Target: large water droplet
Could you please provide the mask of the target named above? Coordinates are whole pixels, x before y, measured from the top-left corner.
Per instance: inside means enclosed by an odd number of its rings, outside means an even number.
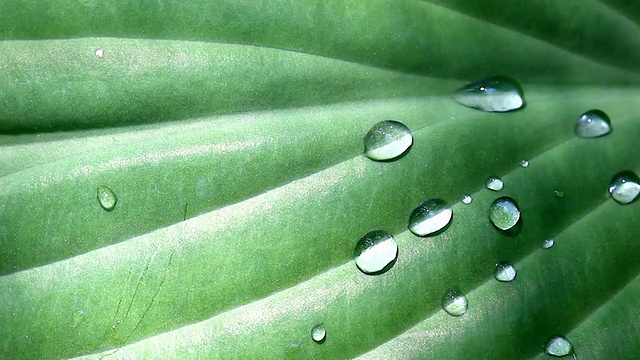
[[[323,325],[319,323],[319,325],[314,326],[311,331],[311,336],[313,340],[317,343],[323,343],[326,338],[326,331]]]
[[[486,188],[495,191],[501,191],[504,187],[504,183],[502,179],[498,177],[492,176],[487,179],[485,183]]]
[[[488,78],[482,79],[466,85],[455,92],[452,97],[454,101],[462,105],[488,112],[506,112],[522,108],[525,104],[524,93],[521,86],[513,79],[502,76],[494,76]]]
[[[106,186],[102,185],[97,188],[97,198],[102,208],[108,211],[113,210],[117,202],[117,198],[114,192]]]
[[[515,200],[509,197],[501,197],[495,200],[494,200],[489,209],[489,217],[492,223],[498,228],[502,230],[508,230],[514,227],[520,219],[521,214],[520,213],[519,207]]]
[[[449,289],[445,294],[442,299],[442,306],[445,311],[449,314],[453,316],[461,316],[465,314],[467,310],[468,306],[468,302],[465,296],[457,289]]]
[[[609,188],[609,192],[612,198],[617,202],[624,205],[633,202],[637,198],[640,193],[640,179],[633,171],[622,171],[615,175],[610,184]]]
[[[453,214],[452,210],[444,200],[435,198],[437,199],[428,199],[415,208],[410,216],[408,226],[411,232],[419,236],[424,236],[435,233],[446,227],[451,221]]]
[[[544,249],[548,249],[552,247],[553,247],[554,243],[555,243],[554,239],[548,239],[543,242],[542,246]]]
[[[379,161],[390,160],[398,157],[405,153],[412,145],[413,139],[411,132],[405,125],[397,121],[387,120],[379,123],[373,126],[364,138],[365,155],[373,160]]]
[[[398,252],[398,246],[394,237],[386,231],[380,230],[376,230],[368,233],[361,238],[356,245],[354,252],[355,262],[358,268],[365,274],[376,274],[381,272],[396,259]]]
[[[514,266],[505,262],[500,262],[496,264],[494,275],[497,280],[503,282],[511,282],[516,276],[516,270]]]
[[[521,160],[520,162],[520,166],[524,168],[528,167],[529,165],[529,161],[527,160]]]
[[[462,203],[467,204],[467,205],[472,203],[473,199],[472,196],[467,194],[462,197]]]
[[[612,128],[609,117],[601,110],[594,109],[588,111],[579,117],[575,126],[575,132],[578,137],[585,138],[592,138],[604,136],[611,132]]]
[[[566,338],[558,336],[551,339],[547,344],[545,349],[546,353],[553,356],[560,357],[566,356],[572,353],[572,346],[570,342]]]

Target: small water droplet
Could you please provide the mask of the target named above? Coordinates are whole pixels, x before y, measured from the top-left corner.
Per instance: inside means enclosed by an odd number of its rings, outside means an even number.
[[[468,302],[466,298],[459,290],[454,288],[447,291],[442,299],[442,306],[445,311],[449,314],[453,316],[460,316],[464,315],[467,311],[468,307]]]
[[[402,155],[411,147],[413,140],[411,132],[405,125],[397,121],[387,120],[374,125],[364,137],[365,155],[373,160],[382,161],[394,159]]]
[[[504,183],[502,179],[498,177],[492,176],[487,179],[485,183],[486,188],[490,190],[497,191],[501,191],[504,187]]]
[[[462,203],[467,204],[471,204],[473,200],[472,196],[467,194],[462,197]]]
[[[520,161],[520,166],[524,168],[528,167],[529,165],[529,161],[524,159]]]
[[[436,199],[428,199],[415,208],[410,216],[408,226],[411,232],[419,236],[426,236],[439,231],[446,227],[450,222],[453,215],[453,211],[444,200],[435,198]]]
[[[97,188],[97,199],[104,210],[109,211],[113,210],[117,202],[117,198],[114,192],[106,186],[102,185]]]
[[[558,336],[551,339],[547,344],[545,349],[546,353],[553,356],[560,357],[566,356],[572,353],[572,346],[570,342],[565,338],[561,336]]]
[[[394,237],[386,231],[380,230],[376,230],[368,233],[361,238],[357,243],[354,251],[355,263],[360,270],[366,274],[376,274],[381,272],[396,259],[398,252],[398,246]]]
[[[489,217],[492,223],[499,229],[504,230],[508,230],[514,227],[520,219],[521,215],[518,205],[515,200],[509,197],[501,197],[495,200],[494,200],[489,209]]]
[[[504,262],[500,262],[496,264],[494,275],[497,280],[503,282],[511,282],[515,278],[517,273],[515,267],[508,263]]]
[[[548,249],[552,247],[554,245],[555,241],[552,239],[548,239],[543,242],[542,246],[544,249]]]
[[[575,128],[575,132],[578,137],[585,138],[591,138],[600,137],[609,134],[612,130],[611,122],[607,114],[600,110],[594,109],[586,112],[578,118]]]
[[[314,326],[311,331],[311,336],[313,340],[317,343],[323,343],[326,338],[326,331],[322,324],[321,324]]]
[[[502,76],[494,76],[470,83],[456,91],[452,96],[453,100],[462,105],[483,111],[490,112],[506,112],[519,109],[525,105],[524,94],[522,88],[518,82],[510,78]]]
[[[104,56],[104,50],[100,48],[101,49],[96,49],[95,52],[95,56],[99,58],[103,58]]]
[[[564,198],[565,194],[564,192],[558,189],[555,189],[554,191],[554,195],[559,198]]]
[[[613,199],[620,204],[625,205],[634,201],[640,193],[640,178],[634,172],[625,170],[616,174],[611,181],[608,191]]]

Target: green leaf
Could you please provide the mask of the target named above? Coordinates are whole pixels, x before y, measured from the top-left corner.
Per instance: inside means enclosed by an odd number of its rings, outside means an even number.
[[[477,4],[461,1],[381,1],[371,4],[355,1],[284,1],[40,2],[11,0],[0,3],[0,276],[0,359],[106,358],[203,359],[212,358],[347,358],[382,359],[431,358],[508,359],[542,357],[543,346],[553,335],[567,336],[580,358],[630,358],[640,350],[640,338],[635,330],[640,249],[634,229],[640,218],[638,201],[621,207],[606,192],[612,176],[622,170],[640,171],[636,106],[640,94],[638,9],[623,2],[584,1]],[[455,103],[449,95],[468,81],[502,73],[522,82],[527,104],[523,110],[501,114],[480,112]],[[362,154],[364,134],[375,124],[391,118],[410,127],[415,141],[408,153],[393,162],[374,162]],[[364,275],[352,261],[354,246],[365,233],[380,229],[393,233],[400,247],[396,264],[382,275]],[[436,236],[420,239],[407,230],[408,216],[421,201],[437,196],[453,204],[453,224]],[[517,199],[522,215],[519,233],[503,234],[488,221],[488,206],[500,195]],[[598,139],[578,139],[573,132],[579,114],[594,108],[602,109],[612,118],[613,133]],[[453,285],[468,295],[469,312],[453,318],[441,310],[441,297]],[[492,277],[496,261],[512,262],[519,273],[512,283],[499,283]],[[99,186],[108,186],[119,198],[112,211],[105,211],[96,199]],[[488,176],[501,176],[506,188],[497,194],[482,186]],[[326,341],[314,343],[310,330],[321,323],[327,331]],[[474,196],[469,206],[459,201],[465,193]],[[552,249],[542,249],[541,242],[554,238]],[[523,158],[531,163],[526,169],[518,165]]]

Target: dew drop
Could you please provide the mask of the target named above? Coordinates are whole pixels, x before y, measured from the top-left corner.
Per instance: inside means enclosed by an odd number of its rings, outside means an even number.
[[[498,177],[492,176],[487,179],[485,183],[486,188],[495,191],[501,191],[504,187],[504,183],[502,179]]]
[[[314,326],[311,331],[311,336],[313,340],[317,343],[323,343],[326,338],[326,331],[322,324],[321,324]]]
[[[561,357],[566,356],[572,353],[572,346],[570,342],[566,338],[558,336],[551,339],[546,345],[545,352],[550,355],[557,357]]]
[[[435,198],[433,199],[428,199],[415,208],[410,216],[408,226],[410,231],[416,235],[421,236],[425,236],[432,234],[441,230],[449,224],[453,215],[453,211],[444,200]]]
[[[555,189],[554,191],[554,195],[559,198],[564,198],[565,194],[564,192],[558,189]]]
[[[521,85],[511,78],[501,76],[493,76],[470,83],[457,90],[452,96],[453,100],[462,105],[487,112],[506,112],[516,110],[521,108],[525,105],[524,94]]]
[[[489,217],[492,223],[499,229],[504,230],[508,230],[514,227],[520,219],[521,214],[518,205],[515,200],[509,197],[501,197],[495,200],[494,200],[489,209]]]
[[[471,204],[473,200],[472,196],[467,194],[463,196],[461,201],[462,201],[463,204]]]
[[[543,249],[548,249],[552,247],[554,244],[556,242],[552,239],[548,239],[544,241],[542,245]]]
[[[104,56],[104,50],[100,48],[101,49],[96,49],[95,52],[95,56],[99,58],[103,58]]]
[[[516,276],[516,270],[514,266],[508,263],[504,262],[498,262],[496,266],[494,273],[496,280],[503,282],[511,282]]]
[[[103,185],[102,185],[97,188],[97,199],[104,210],[109,211],[113,210],[117,202],[117,198],[114,192],[109,188]]]
[[[591,138],[600,137],[609,134],[612,130],[610,119],[603,111],[595,109],[588,111],[579,117],[575,126],[575,132],[578,137],[585,138]]]
[[[413,140],[411,132],[405,125],[397,121],[387,120],[374,125],[364,137],[364,151],[366,156],[373,160],[382,161],[394,159],[402,155],[411,147]]]
[[[634,201],[640,193],[640,179],[633,171],[623,171],[618,173],[617,173],[611,181],[608,191],[613,199],[620,204],[625,205]]]
[[[459,290],[454,288],[447,291],[442,299],[442,306],[445,311],[449,314],[453,316],[460,316],[464,315],[467,311],[468,306],[468,302],[466,298]]]
[[[376,230],[368,233],[361,238],[357,243],[354,252],[355,264],[364,274],[377,274],[388,268],[389,265],[397,258],[398,252],[398,246],[394,237],[386,231],[380,230]]]
[[[528,167],[529,165],[529,161],[524,159],[520,161],[520,166],[524,168]]]

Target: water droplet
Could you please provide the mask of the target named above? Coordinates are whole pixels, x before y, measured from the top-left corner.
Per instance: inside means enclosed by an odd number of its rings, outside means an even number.
[[[506,112],[522,108],[525,104],[524,93],[519,83],[512,79],[502,76],[494,76],[488,78],[482,79],[466,85],[455,92],[452,97],[454,101],[465,106],[488,112]]]
[[[103,58],[104,56],[104,50],[100,48],[101,49],[96,49],[95,52],[95,56],[99,58]]]
[[[380,161],[390,160],[398,157],[405,153],[412,145],[413,139],[411,132],[405,125],[397,121],[387,120],[374,125],[364,137],[365,155],[373,160]]]
[[[637,198],[640,193],[640,179],[633,171],[623,171],[616,174],[613,179],[612,179],[608,190],[612,198],[617,202],[624,205],[632,202]]]
[[[471,204],[473,200],[472,196],[467,194],[462,197],[462,203],[467,204]]]
[[[468,302],[465,296],[457,289],[449,289],[445,294],[442,299],[442,306],[445,311],[449,314],[453,316],[461,316],[465,314],[467,310],[468,306]]]
[[[502,230],[508,230],[514,227],[520,219],[521,214],[520,213],[519,207],[515,200],[509,197],[501,197],[495,200],[494,200],[489,209],[489,217],[492,223],[498,228]]]
[[[453,215],[453,211],[444,200],[435,198],[437,199],[428,199],[415,208],[410,216],[408,226],[411,232],[419,236],[426,236],[439,231],[446,227],[450,222]]]
[[[529,165],[529,161],[527,160],[521,160],[520,162],[520,166],[524,168],[528,167]]]
[[[555,241],[552,239],[548,239],[543,242],[542,246],[544,249],[548,249],[552,247],[554,245]]]
[[[501,191],[504,187],[504,183],[502,179],[498,177],[492,176],[487,179],[485,183],[486,188],[487,188],[494,191]]]
[[[360,270],[366,274],[376,274],[381,272],[396,259],[398,252],[398,246],[394,237],[386,231],[380,230],[376,230],[368,233],[361,238],[356,245],[354,253],[355,263]]]
[[[585,138],[591,138],[600,137],[609,134],[612,130],[610,119],[603,111],[595,109],[588,111],[579,117],[575,126],[575,132],[578,137]]]
[[[496,268],[494,274],[495,278],[499,281],[504,282],[509,282],[513,280],[516,276],[516,270],[514,266],[505,262],[500,262],[496,264]]]
[[[558,189],[555,189],[554,191],[554,195],[559,198],[564,198],[565,194],[564,192]]]
[[[321,323],[318,325],[314,326],[311,331],[311,336],[313,340],[317,343],[323,343],[326,338],[326,331]]]
[[[73,327],[77,327],[82,321],[84,317],[84,312],[83,310],[79,308],[75,308],[73,311],[72,315],[73,323]]]
[[[109,211],[113,210],[117,202],[117,198],[114,192],[109,188],[103,185],[102,185],[97,188],[97,199],[104,210]]]
[[[562,357],[568,355],[572,353],[572,346],[570,342],[566,338],[558,336],[551,339],[547,344],[545,350],[547,354],[558,357]]]

